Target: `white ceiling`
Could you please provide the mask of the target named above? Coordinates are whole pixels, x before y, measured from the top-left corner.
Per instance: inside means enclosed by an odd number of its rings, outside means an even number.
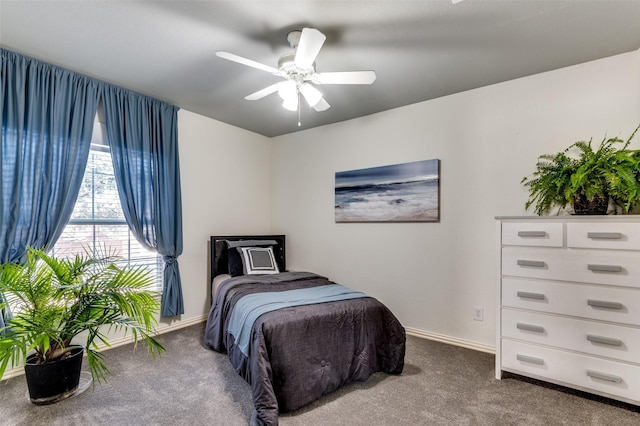
[[[334,0],[250,1],[0,1],[0,43],[2,47],[173,103],[179,107],[270,137],[366,115],[483,86],[640,49],[640,0],[557,1],[421,0],[338,1]],[[297,114],[283,109],[277,94],[255,101],[247,101],[243,97],[280,80],[277,76],[215,57],[216,50],[224,50],[275,67],[280,56],[291,51],[285,37],[290,30],[306,27],[317,28],[328,37],[316,60],[318,72],[375,69],[378,78],[372,86],[320,86],[331,108],[321,113],[302,106],[302,127],[297,127]]]

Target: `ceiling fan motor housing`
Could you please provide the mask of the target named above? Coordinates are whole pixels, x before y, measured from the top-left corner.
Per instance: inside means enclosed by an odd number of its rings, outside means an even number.
[[[299,30],[295,30],[290,32],[289,32],[287,36],[287,40],[292,48],[296,49],[299,44],[302,32]]]
[[[295,53],[289,53],[280,57],[278,61],[278,70],[284,74],[290,77],[297,75],[301,76],[305,79],[315,73],[315,62],[307,69],[302,69],[295,65]]]

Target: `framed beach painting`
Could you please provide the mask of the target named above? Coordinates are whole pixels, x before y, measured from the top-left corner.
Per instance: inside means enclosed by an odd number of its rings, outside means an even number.
[[[438,159],[421,161],[339,172],[335,173],[335,222],[438,222],[440,218],[440,196],[439,192],[440,166]]]

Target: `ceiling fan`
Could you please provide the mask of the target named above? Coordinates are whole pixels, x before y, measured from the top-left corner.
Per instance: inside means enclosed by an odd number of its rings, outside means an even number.
[[[221,58],[262,70],[284,78],[285,80],[271,85],[245,97],[248,100],[257,100],[276,92],[283,98],[283,107],[292,111],[299,111],[299,100],[301,95],[311,107],[318,111],[323,111],[331,107],[321,93],[314,85],[331,84],[372,84],[376,78],[375,71],[316,72],[315,60],[327,37],[316,29],[308,28],[303,28],[302,31],[291,31],[286,38],[295,52],[283,55],[278,61],[278,67],[276,68],[224,51],[217,51],[216,55]]]

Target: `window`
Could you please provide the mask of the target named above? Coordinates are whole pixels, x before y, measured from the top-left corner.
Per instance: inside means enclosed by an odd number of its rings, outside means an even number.
[[[156,252],[147,249],[138,242],[128,228],[119,199],[110,152],[106,140],[106,127],[99,111],[95,121],[89,158],[75,207],[70,220],[54,248],[54,253],[59,256],[74,255],[88,250],[101,250],[105,247],[108,252],[114,252],[126,263],[144,264],[155,276],[158,290],[162,289],[162,276],[163,264],[162,257]]]

